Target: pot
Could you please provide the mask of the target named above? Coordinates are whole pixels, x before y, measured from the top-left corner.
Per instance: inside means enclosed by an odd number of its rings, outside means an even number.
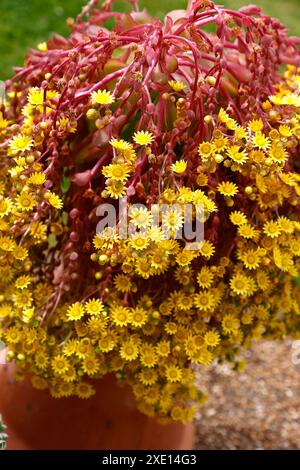
[[[194,434],[194,429],[192,424],[185,425],[178,423],[167,425],[160,424],[154,419],[144,415],[136,409],[134,397],[129,386],[119,387],[114,376],[108,375],[94,383],[96,387],[96,395],[86,400],[73,397],[55,399],[50,396],[48,391],[37,390],[32,387],[28,377],[22,382],[15,381],[13,364],[0,365],[0,412],[8,429],[8,449],[13,450],[119,450],[172,450],[189,450],[193,448]]]

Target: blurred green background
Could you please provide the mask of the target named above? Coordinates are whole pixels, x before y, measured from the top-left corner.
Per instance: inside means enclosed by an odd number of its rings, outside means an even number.
[[[55,32],[62,34],[67,34],[66,18],[76,16],[81,10],[82,6],[86,4],[88,0],[0,0],[0,79],[5,79],[12,75],[12,66],[21,65],[24,59],[26,48],[31,46],[35,47],[37,43],[49,38]],[[295,35],[299,34],[300,6],[300,0],[221,0],[216,3],[225,5],[232,8],[236,8],[251,3],[255,3],[260,6],[269,14],[280,19],[289,29],[291,34]],[[186,7],[187,0],[141,0],[140,5],[147,8],[149,12],[161,18],[168,10]],[[117,5],[123,8],[127,2],[120,0]]]

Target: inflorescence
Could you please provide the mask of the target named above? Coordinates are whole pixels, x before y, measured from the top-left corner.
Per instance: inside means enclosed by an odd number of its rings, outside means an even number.
[[[212,1],[192,1],[185,12],[170,13],[163,23],[138,10],[135,0],[132,13],[112,12],[113,1],[106,0],[101,9],[93,9],[97,2],[92,0],[75,22],[69,21],[72,31],[67,39],[57,36],[28,53],[25,66],[6,84],[6,94],[0,108],[0,337],[9,348],[8,359],[16,363],[19,380],[29,371],[34,387],[48,389],[54,398],[75,395],[86,399],[94,393],[93,380],[112,372],[121,382],[130,384],[140,409],[150,415],[187,422],[205,398],[195,383],[194,365],[208,366],[213,360],[230,361],[238,371],[244,366],[237,354],[260,338],[282,339],[289,335],[300,337],[300,293],[295,281],[300,268],[299,176],[300,98],[299,40],[288,36],[282,25],[252,5],[235,12],[216,6]],[[144,233],[130,238],[120,238],[116,226],[96,235],[97,207],[105,202],[116,204],[121,197],[126,200],[130,222]],[[174,235],[184,222],[179,208],[185,204],[203,205],[205,240],[191,251]],[[151,228],[151,206],[161,203],[169,205],[159,227]],[[116,21],[112,30],[106,29],[107,21]],[[171,236],[166,239],[163,229],[166,225]],[[142,208],[131,206],[142,202]]]

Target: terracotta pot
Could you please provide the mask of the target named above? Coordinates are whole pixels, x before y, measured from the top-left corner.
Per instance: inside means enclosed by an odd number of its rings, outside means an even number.
[[[0,370],[0,411],[7,426],[9,435],[8,450],[25,450],[29,449],[40,450],[91,450],[104,449],[136,450],[140,449],[149,450],[183,449],[188,450],[193,448],[194,430],[192,425],[173,424],[164,426],[159,424],[153,419],[145,416],[136,409],[133,395],[128,387],[119,387],[113,376],[108,376],[98,382],[96,395],[86,401],[74,397],[57,399],[51,398],[47,391],[41,391],[33,389],[28,379],[23,382],[16,382],[13,377],[13,365],[1,365]]]

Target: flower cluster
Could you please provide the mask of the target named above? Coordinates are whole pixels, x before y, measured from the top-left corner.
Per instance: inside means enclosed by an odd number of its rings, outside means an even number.
[[[210,1],[191,1],[186,12],[168,14],[164,23],[138,11],[135,1],[133,13],[113,13],[110,0],[101,9],[89,10],[98,2],[92,0],[73,24],[69,39],[57,36],[28,54],[26,63],[6,85],[5,101],[0,104],[0,334],[9,349],[8,359],[16,363],[19,380],[29,371],[34,387],[48,389],[54,398],[75,395],[86,399],[94,393],[93,380],[110,373],[131,386],[140,410],[152,416],[185,422],[193,418],[196,408],[206,398],[195,383],[195,367],[208,366],[213,360],[230,361],[237,370],[243,369],[237,354],[260,338],[282,339],[289,335],[300,337],[300,293],[296,281],[300,268],[299,173],[300,111],[300,78],[298,40],[287,36],[284,27],[252,6],[236,11],[220,8]],[[120,213],[117,224],[97,234],[97,208],[106,201],[116,205],[121,197],[127,201],[129,222],[135,229],[135,236],[124,238],[119,235]],[[181,208],[186,204],[201,205],[203,212],[191,214],[193,220],[200,216],[204,226],[204,240],[188,250],[184,239],[177,240],[176,233],[184,223]],[[168,205],[157,226],[152,227],[153,205]],[[115,27],[110,31],[104,26],[108,18],[115,18]],[[279,74],[283,64],[288,64],[283,75]]]

